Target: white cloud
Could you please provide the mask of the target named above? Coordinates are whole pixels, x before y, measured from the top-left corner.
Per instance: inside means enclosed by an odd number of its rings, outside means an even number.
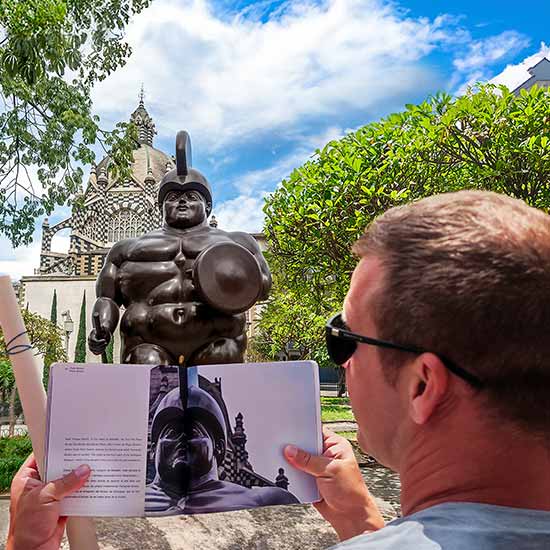
[[[477,83],[482,82],[487,80],[487,74],[482,70],[478,70],[471,72],[465,76],[458,73],[452,76],[450,88],[454,90],[454,95],[459,96],[463,95],[467,92],[468,88],[475,86]],[[459,87],[455,89],[456,85],[460,83]]]
[[[26,275],[34,275],[34,269],[39,267],[40,261],[40,252],[41,246],[39,242],[35,242],[28,246],[13,249],[8,240],[4,238],[0,238],[0,249],[5,251],[8,250],[9,254],[2,254],[2,259],[0,259],[0,272],[9,274],[13,280],[17,280]]]
[[[531,76],[527,70],[537,64],[542,58],[546,57],[550,60],[550,46],[547,46],[543,41],[538,52],[526,58],[518,64],[511,65],[507,65],[503,71],[490,80],[495,84],[502,84],[513,90],[528,79]]]
[[[470,87],[479,82],[490,80],[491,74],[491,65],[515,54],[529,45],[529,38],[515,31],[505,31],[497,35],[470,42],[465,53],[458,55],[453,62],[455,72],[451,79],[449,87],[454,90],[455,95],[462,95]]]
[[[301,121],[349,109],[368,109],[405,92],[417,90],[419,83],[434,79],[430,70],[422,66],[421,59],[443,42],[455,40],[463,31],[456,29],[452,20],[442,16],[432,21],[426,18],[415,19],[408,17],[391,5],[380,0],[330,0],[319,5],[304,1],[289,2],[264,22],[239,14],[231,19],[220,19],[206,0],[157,0],[128,26],[128,36],[133,48],[133,55],[126,66],[99,85],[93,94],[97,109],[111,121],[123,118],[128,107],[136,104],[139,85],[144,81],[147,94],[147,104],[154,113],[160,135],[170,138],[183,126],[209,149],[216,150],[235,139],[250,139],[268,130],[278,129],[287,130]]]
[[[262,209],[264,203],[265,193],[261,196],[250,196],[242,195],[223,203],[216,209],[215,216],[218,221],[218,227],[226,231],[246,231],[252,233],[257,233],[262,231],[264,217]]]
[[[72,229],[68,228],[58,232],[54,235],[51,241],[51,248],[52,252],[56,252],[67,253],[69,249],[70,243],[70,233]]]
[[[457,70],[466,73],[476,71],[504,58],[512,53],[514,53],[528,46],[530,41],[527,37],[515,31],[505,31],[500,34],[472,42],[469,46],[467,53],[464,57],[456,58],[453,63]]]

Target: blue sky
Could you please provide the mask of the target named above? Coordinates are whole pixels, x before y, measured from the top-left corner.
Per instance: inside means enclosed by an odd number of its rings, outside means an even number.
[[[544,55],[550,56],[550,30],[550,2],[537,0],[526,5],[492,0],[451,2],[446,0],[389,2],[380,0],[280,1],[276,2],[153,0],[152,5],[128,25],[128,38],[134,53],[125,67],[97,86],[93,93],[95,108],[106,127],[127,119],[137,105],[140,87],[144,84],[146,106],[157,125],[156,147],[172,154],[175,134],[179,129],[189,130],[193,144],[193,163],[212,183],[214,194],[214,212],[223,229],[261,230],[263,198],[318,148],[349,131],[442,89],[456,94],[477,80],[494,80],[514,87],[528,77],[527,69]],[[15,277],[30,273],[38,264],[39,230],[32,246],[14,250],[1,238],[0,271],[11,273]],[[49,219],[52,224],[68,216],[69,210],[61,208]],[[66,237],[60,235],[55,246],[60,250],[67,245]]]

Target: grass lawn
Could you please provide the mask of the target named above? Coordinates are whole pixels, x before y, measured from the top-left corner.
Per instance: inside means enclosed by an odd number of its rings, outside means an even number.
[[[352,413],[348,398],[321,397],[321,416],[323,422],[332,421],[354,421],[353,413]]]
[[[327,397],[323,396],[319,399],[321,399],[321,404],[324,405],[350,405],[350,402],[349,397]]]

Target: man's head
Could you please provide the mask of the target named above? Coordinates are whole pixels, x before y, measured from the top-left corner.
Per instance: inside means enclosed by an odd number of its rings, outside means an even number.
[[[210,472],[214,466],[221,464],[225,455],[227,438],[224,416],[218,404],[212,396],[205,391],[193,385],[188,390],[187,408],[182,407],[178,388],[171,390],[160,403],[154,416],[151,428],[151,442],[155,449],[155,461],[158,476],[163,483],[174,488],[181,488],[182,494],[192,482]]]
[[[179,229],[184,229],[196,226],[207,219],[205,198],[197,190],[170,190],[165,196],[163,204],[163,219],[168,226]]]
[[[360,345],[348,364],[348,380],[358,422],[363,425],[362,444],[380,454],[385,462],[395,462],[392,454],[404,427],[400,419],[408,418],[419,425],[425,424],[461,399],[475,403],[488,419],[536,437],[546,437],[550,430],[550,370],[546,363],[550,353],[550,244],[550,217],[518,200],[488,192],[463,191],[429,198],[387,212],[376,220],[354,246],[354,252],[362,258],[354,274],[344,310],[345,320],[353,332],[427,350],[432,353],[418,354]],[[478,391],[446,369],[442,356],[483,380],[483,387]]]

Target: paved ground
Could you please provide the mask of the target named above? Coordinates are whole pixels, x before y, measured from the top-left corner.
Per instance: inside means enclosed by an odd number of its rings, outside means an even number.
[[[9,499],[5,498],[0,498],[0,540],[3,545],[7,537],[8,528],[9,522]]]
[[[323,425],[327,427],[331,430],[335,432],[348,432],[357,431],[357,426],[356,422],[352,421],[331,421],[329,422],[324,422]]]
[[[178,550],[319,550],[327,548],[338,541],[332,529],[311,506],[307,505],[267,507],[253,510],[192,516],[179,516],[164,518],[104,518],[95,520],[98,541],[101,550]],[[2,541],[6,540],[9,501],[4,500],[0,502],[0,519],[2,530]],[[70,549],[66,539],[62,546],[63,550]]]
[[[338,388],[337,384],[323,383],[320,386],[320,395],[326,397],[337,397],[338,395]]]
[[[112,518],[96,519],[96,529],[101,550],[188,550],[319,550],[327,548],[337,541],[336,536],[332,529],[310,505],[297,505],[260,508],[253,510],[215,514],[148,519],[142,518]],[[390,519],[400,514],[399,503],[399,481],[396,475],[372,462],[363,462],[362,473],[377,501],[385,518]],[[0,498],[0,540],[6,541],[9,500]],[[66,540],[62,549],[69,550]]]

